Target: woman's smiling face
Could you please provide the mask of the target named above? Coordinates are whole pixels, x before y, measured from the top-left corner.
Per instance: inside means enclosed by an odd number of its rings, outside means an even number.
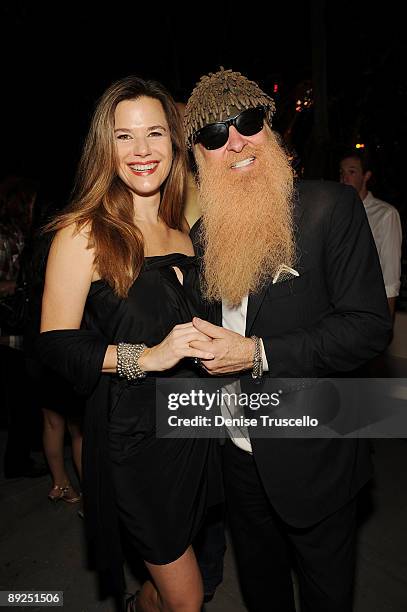
[[[140,196],[151,196],[158,192],[170,172],[172,161],[172,145],[170,131],[164,110],[160,101],[149,97],[143,96],[134,100],[126,100],[119,103],[116,108],[115,115],[114,138],[116,147],[118,174],[125,184],[136,194]]]

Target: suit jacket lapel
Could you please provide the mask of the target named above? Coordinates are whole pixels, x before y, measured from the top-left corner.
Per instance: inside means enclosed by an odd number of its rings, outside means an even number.
[[[249,336],[256,317],[264,298],[267,291],[267,287],[256,294],[251,294],[249,297],[247,310],[246,323],[246,328],[245,335]]]

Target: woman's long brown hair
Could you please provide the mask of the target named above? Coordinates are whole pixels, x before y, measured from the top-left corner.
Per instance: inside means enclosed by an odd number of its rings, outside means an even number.
[[[161,198],[158,215],[170,228],[182,229],[183,215],[183,201],[187,171],[186,156],[181,117],[170,94],[160,83],[129,76],[114,83],[102,96],[96,108],[85,143],[76,178],[72,200],[67,208],[45,227],[45,231],[56,231],[74,223],[78,232],[83,228],[89,231],[89,246],[95,250],[95,265],[100,277],[106,281],[119,297],[126,297],[130,287],[139,274],[144,260],[144,247],[142,234],[135,224],[133,218],[134,211],[132,193],[118,175],[114,136],[114,118],[117,105],[123,100],[134,100],[144,96],[161,101],[169,125],[173,151],[173,160],[169,175],[161,188]]]

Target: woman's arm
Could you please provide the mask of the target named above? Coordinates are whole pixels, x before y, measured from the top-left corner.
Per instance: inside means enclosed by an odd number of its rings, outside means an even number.
[[[66,329],[79,329],[82,319],[85,305],[91,282],[95,279],[94,250],[89,247],[89,235],[85,228],[78,233],[75,226],[71,225],[57,232],[52,243],[48,259],[42,305],[41,332]],[[109,345],[105,355],[102,372],[116,372],[117,362],[116,345]]]
[[[42,303],[41,332],[62,329],[79,329],[83,315],[84,307],[94,272],[94,251],[88,248],[88,236],[84,229],[78,233],[73,224],[57,232],[50,249],[47,265],[43,298]]]
[[[94,252],[89,247],[88,235],[86,231],[76,232],[72,225],[61,230],[56,234],[50,250],[47,267],[42,307],[41,332],[60,330],[79,330],[86,300],[92,280],[95,276],[94,261]],[[183,357],[198,357],[204,359],[212,359],[212,353],[191,349],[188,343],[194,340],[206,340],[205,336],[196,330],[191,323],[177,325],[159,345],[147,349],[140,359],[140,366],[145,371],[161,371],[171,368]],[[115,374],[117,366],[117,358],[116,345],[108,345],[104,357],[102,372]]]

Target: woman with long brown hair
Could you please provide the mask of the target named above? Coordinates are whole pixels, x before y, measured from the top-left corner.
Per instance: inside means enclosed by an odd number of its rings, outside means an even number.
[[[77,390],[89,395],[84,432],[84,474],[85,516],[100,568],[108,569],[121,587],[121,551],[118,538],[119,527],[131,552],[142,557],[152,579],[145,582],[137,599],[129,602],[126,609],[199,612],[202,602],[202,580],[191,544],[203,522],[208,506],[220,500],[216,441],[197,439],[158,439],[155,434],[155,380],[157,376],[193,376],[193,358],[211,359],[213,355],[189,348],[190,341],[206,338],[192,327],[192,316],[204,316],[199,300],[196,262],[182,208],[186,161],[180,117],[172,98],[160,84],[130,76],[112,85],[103,95],[96,108],[79,168],[75,192],[70,207],[47,227],[56,232],[48,258],[39,349],[45,363],[51,364],[73,382]]]

